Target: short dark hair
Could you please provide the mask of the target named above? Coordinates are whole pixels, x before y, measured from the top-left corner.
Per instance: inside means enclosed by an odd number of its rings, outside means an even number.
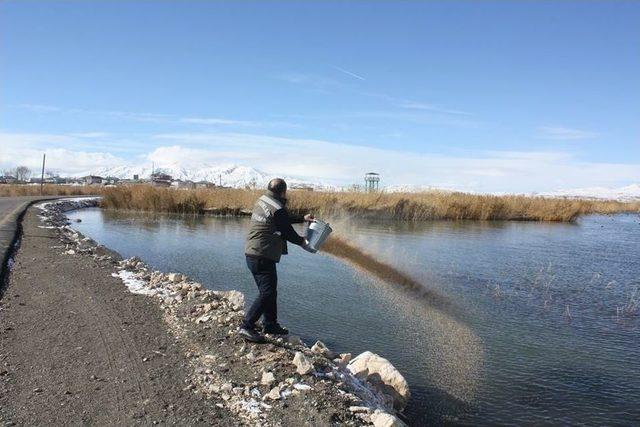
[[[273,178],[269,183],[267,189],[272,192],[276,194],[280,194],[284,193],[287,189],[287,185],[285,181],[283,179],[279,178]]]

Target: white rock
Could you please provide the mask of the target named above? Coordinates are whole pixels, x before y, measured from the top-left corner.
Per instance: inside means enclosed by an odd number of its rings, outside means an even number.
[[[264,385],[271,385],[274,381],[275,383],[275,377],[273,373],[271,372],[263,372],[261,380],[261,384]]]
[[[350,362],[352,358],[352,354],[350,353],[341,353],[339,356],[341,362],[345,363],[349,363]]]
[[[196,324],[205,323],[209,321],[211,316],[205,315],[202,316],[198,317],[195,321]]]
[[[296,366],[296,371],[301,375],[305,375],[310,373],[314,371],[314,366],[312,362],[301,352],[296,352],[292,363]]]
[[[324,343],[320,341],[316,341],[316,342],[311,348],[312,351],[318,354],[320,354],[330,359],[334,359],[335,355]]]
[[[230,291],[226,291],[222,292],[222,296],[228,300],[231,304],[234,309],[237,310],[244,308],[244,295],[242,292],[235,290]]]
[[[371,421],[375,427],[406,427],[406,424],[397,417],[383,411],[377,410],[370,416]]]
[[[169,273],[168,276],[168,280],[173,283],[177,283],[182,281],[182,275],[178,273]]]
[[[312,387],[306,384],[298,383],[292,385],[297,390],[304,391],[312,389]]]
[[[347,365],[347,369],[356,376],[365,380],[393,399],[394,408],[401,410],[405,407],[411,395],[408,384],[404,377],[388,360],[372,352],[366,351],[355,358]]]
[[[342,353],[337,357],[333,359],[334,363],[336,363],[337,364],[339,368],[344,369],[346,368],[351,359],[352,358],[351,353]]]
[[[263,399],[278,400],[282,397],[280,395],[280,390],[278,386],[272,388],[269,393],[265,395]]]

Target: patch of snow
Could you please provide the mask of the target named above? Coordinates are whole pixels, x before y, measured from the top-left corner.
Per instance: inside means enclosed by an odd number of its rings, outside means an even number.
[[[297,383],[293,385],[294,388],[298,390],[310,390],[312,387],[306,384],[298,383]]]
[[[135,278],[135,274],[133,272],[125,270],[121,270],[117,273],[112,273],[112,277],[119,277],[123,282],[130,292],[135,294],[139,294],[151,296],[156,295],[160,293],[160,289],[150,289],[145,286],[146,282],[142,280]]]
[[[261,413],[261,410],[262,404],[254,399],[247,400],[249,401],[241,400],[239,403],[241,408],[245,411],[250,413],[257,414]]]

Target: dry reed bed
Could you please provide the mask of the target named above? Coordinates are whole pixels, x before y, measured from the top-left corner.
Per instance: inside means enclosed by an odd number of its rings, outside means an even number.
[[[317,192],[301,191],[290,191],[289,209],[295,212],[312,212],[321,217],[334,217],[354,215],[366,217],[402,220],[425,220],[442,219],[554,221],[572,222],[580,215],[594,213],[608,214],[626,212],[640,212],[640,202],[628,203],[613,201],[601,201],[566,199],[555,199],[538,197],[477,195],[451,192],[394,193]],[[149,211],[156,212],[201,213],[208,211],[221,214],[236,214],[249,212],[261,191],[230,189],[177,190],[140,185],[125,187],[106,188],[102,190],[104,208]]]
[[[312,212],[321,217],[335,217],[355,215],[363,217],[403,220],[432,220],[436,219],[459,220],[515,220],[572,222],[580,215],[594,213],[609,214],[627,212],[640,212],[640,202],[603,201],[519,196],[515,195],[507,196],[477,195],[464,193],[436,191],[417,193],[374,193],[290,191],[289,209],[294,212]],[[52,185],[44,185],[44,195],[78,195],[99,194],[103,196],[102,207],[112,209],[183,213],[209,213],[236,215],[246,213],[251,209],[255,200],[262,192],[257,190],[227,189],[211,189],[179,190],[141,185],[111,187]],[[16,185],[0,185],[0,196],[40,195],[40,186]]]
[[[42,191],[42,195],[65,195],[69,196],[84,195],[93,195],[101,193],[102,189],[100,187],[61,185],[56,185],[48,184],[43,186]],[[41,195],[41,189],[39,185],[14,185],[2,184],[0,187],[0,197],[33,196],[37,196]]]

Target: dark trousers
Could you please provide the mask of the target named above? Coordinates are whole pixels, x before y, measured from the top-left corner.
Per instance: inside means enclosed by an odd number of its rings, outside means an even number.
[[[263,315],[264,317],[264,325],[274,325],[277,321],[277,277],[276,264],[274,261],[263,258],[257,258],[246,256],[247,265],[253,276],[258,288],[259,294],[245,315],[243,326],[245,328],[253,328],[257,320]]]

